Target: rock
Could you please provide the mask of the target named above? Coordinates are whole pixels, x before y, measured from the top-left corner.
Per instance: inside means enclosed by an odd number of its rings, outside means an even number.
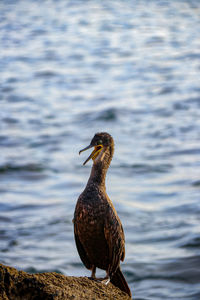
[[[94,281],[86,277],[78,277],[66,276],[52,272],[51,273],[47,273],[29,274],[25,272],[16,270],[15,268],[10,267],[0,264],[0,299],[3,300],[62,300],[68,299],[73,300],[87,299],[88,300],[107,299],[111,299],[130,300],[129,296],[114,286],[110,282],[107,286],[99,282]]]

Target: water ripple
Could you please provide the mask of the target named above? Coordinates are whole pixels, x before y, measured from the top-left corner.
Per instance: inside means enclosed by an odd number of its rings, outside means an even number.
[[[200,94],[199,81],[200,75],[199,60],[200,56],[199,23],[200,18],[199,1],[124,1],[120,0],[100,1],[31,1],[0,1],[0,144],[1,148],[0,163],[0,260],[6,264],[19,267],[30,272],[54,271],[76,276],[87,276],[87,271],[80,261],[74,244],[72,219],[76,200],[83,189],[89,175],[91,163],[82,168],[83,158],[78,156],[78,151],[89,143],[95,132],[107,131],[113,135],[115,142],[115,152],[107,180],[107,190],[121,218],[126,236],[126,258],[122,267],[136,299],[180,299],[195,300],[200,299],[199,275],[199,220],[200,211],[199,198],[199,156]]]

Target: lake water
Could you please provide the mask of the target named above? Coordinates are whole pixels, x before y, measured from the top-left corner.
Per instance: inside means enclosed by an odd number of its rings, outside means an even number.
[[[72,222],[75,204],[87,181],[92,163],[82,166],[89,152],[78,156],[78,151],[88,145],[95,132],[108,131],[115,139],[115,153],[107,178],[107,191],[117,210],[124,227],[126,238],[126,257],[122,267],[136,300],[173,299],[200,300],[200,1],[194,1],[146,1],[98,0],[48,1],[1,1],[0,3],[0,233],[0,262],[31,272],[55,271],[74,276],[89,276],[90,272],[82,264],[75,247]]]

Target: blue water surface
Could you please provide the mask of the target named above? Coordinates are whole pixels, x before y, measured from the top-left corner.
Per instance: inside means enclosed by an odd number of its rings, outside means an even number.
[[[115,139],[115,153],[107,178],[107,191],[117,210],[124,227],[126,238],[126,256],[122,268],[136,300],[173,299],[200,300],[200,101],[200,2],[196,0],[152,1],[95,0],[23,1],[0,1],[0,233],[0,262],[31,272],[55,271],[74,276],[89,276],[90,272],[82,265],[75,246],[72,221],[75,204],[87,181],[92,163],[82,167],[88,153],[78,156],[78,151],[88,145],[95,132],[108,131]]]

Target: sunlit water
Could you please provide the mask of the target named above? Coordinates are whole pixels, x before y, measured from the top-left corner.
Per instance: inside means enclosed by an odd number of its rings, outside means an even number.
[[[91,163],[83,167],[83,163],[89,153],[78,155],[78,151],[88,145],[95,132],[108,131],[115,138],[115,153],[107,179],[107,191],[115,206],[123,223],[126,237],[126,258],[122,268],[132,290],[135,299],[177,299],[196,300],[200,299],[200,84],[200,1],[85,1],[0,1],[0,197],[0,262],[31,272],[54,271],[69,275],[89,276],[90,272],[83,267],[76,250],[73,234],[72,217],[77,198],[86,184],[90,171]]]

